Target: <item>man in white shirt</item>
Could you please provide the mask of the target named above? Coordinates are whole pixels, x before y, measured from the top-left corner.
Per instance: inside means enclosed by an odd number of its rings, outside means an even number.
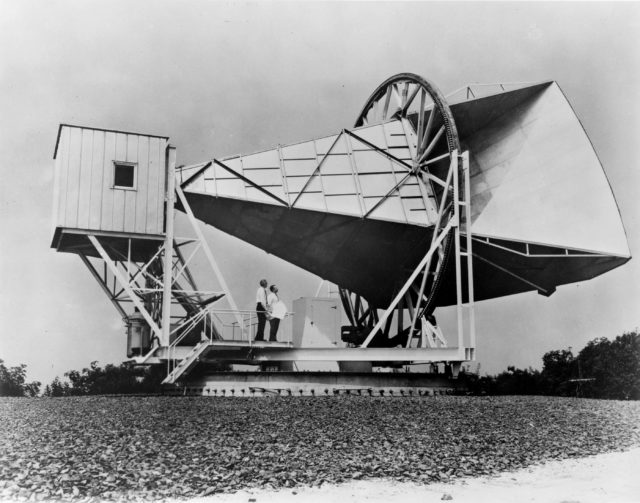
[[[264,341],[264,330],[267,318],[267,287],[268,283],[266,279],[262,279],[259,283],[259,287],[256,293],[256,308],[258,321],[258,325],[256,333],[255,341]]]
[[[278,289],[275,285],[271,285],[269,294],[267,298],[269,314],[270,332],[269,342],[277,342],[277,333],[280,322],[286,315],[286,306],[279,298],[278,293]]]

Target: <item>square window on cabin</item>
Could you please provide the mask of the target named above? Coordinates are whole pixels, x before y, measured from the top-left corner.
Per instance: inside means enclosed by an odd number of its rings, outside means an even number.
[[[114,188],[135,189],[135,164],[127,163],[114,162]]]

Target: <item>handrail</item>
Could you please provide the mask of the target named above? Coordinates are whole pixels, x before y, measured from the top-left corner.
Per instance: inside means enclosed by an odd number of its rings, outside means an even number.
[[[167,353],[167,369],[169,375],[176,367],[171,368],[171,362],[175,362],[176,347],[192,330],[200,321],[204,321],[203,335],[211,342],[213,341],[213,322],[208,315],[215,317],[221,329],[219,332],[223,336],[223,340],[237,341],[236,334],[236,330],[240,329],[240,340],[249,342],[249,347],[253,345],[254,330],[257,325],[257,310],[252,310],[216,309],[205,307],[182,325],[173,329],[169,334],[173,334],[180,330],[183,332],[170,343]],[[293,338],[292,329],[289,322],[287,325],[281,324],[278,331],[281,335],[284,331],[285,337],[284,342],[292,342]],[[290,321],[295,313],[291,311],[287,311],[283,319],[284,320]],[[233,315],[234,319],[230,322],[225,322],[220,315]],[[231,333],[231,338],[224,337],[225,332],[230,329]],[[268,331],[268,324],[265,330]]]
[[[196,315],[191,318],[184,324],[180,325],[170,332],[170,335],[179,330],[184,330],[174,341],[169,343],[168,352],[167,366],[168,376],[171,372],[171,361],[175,360],[175,349],[178,343],[182,341],[190,332],[200,320],[205,319],[210,309],[206,307],[199,311]],[[209,337],[211,341],[211,335]],[[205,328],[206,326],[206,321],[205,322]]]
[[[234,313],[243,314],[249,314],[259,312],[263,312],[265,313],[269,311],[244,310],[220,309],[213,309],[209,311],[209,312],[213,314],[216,313],[223,313],[236,314]],[[292,312],[286,312],[285,315],[290,316],[288,315],[293,315],[296,313]]]

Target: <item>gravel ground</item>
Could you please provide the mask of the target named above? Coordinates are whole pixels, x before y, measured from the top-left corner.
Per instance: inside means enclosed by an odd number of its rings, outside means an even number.
[[[246,503],[252,500],[261,503],[438,503],[448,500],[459,503],[637,503],[640,499],[640,482],[636,468],[640,465],[640,447],[622,452],[613,452],[580,458],[551,461],[514,471],[504,472],[497,476],[469,478],[456,478],[447,483],[418,484],[410,482],[399,482],[389,479],[372,479],[353,481],[335,485],[326,483],[321,487],[302,487],[275,490],[263,489],[245,490],[230,494],[219,494],[188,500],[188,503]],[[183,503],[185,500],[174,500],[169,503]]]
[[[372,398],[346,396],[325,398],[261,398],[251,399],[183,397],[86,397],[50,399],[0,399],[0,500],[154,500],[172,498],[191,498],[255,488],[277,489],[340,483],[363,479],[391,479],[398,482],[418,480],[421,484],[449,482],[459,477],[476,477],[509,471],[546,461],[578,457],[640,446],[640,403],[545,397],[474,397]]]

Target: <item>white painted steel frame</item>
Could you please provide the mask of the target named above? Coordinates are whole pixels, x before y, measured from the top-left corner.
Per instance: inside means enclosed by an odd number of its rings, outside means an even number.
[[[163,263],[163,284],[162,335],[160,339],[161,346],[167,346],[170,342],[170,335],[169,331],[170,327],[171,307],[171,289],[173,282],[172,274],[173,268],[174,221],[175,193],[175,180],[176,150],[174,146],[168,145],[166,151],[166,162],[167,188],[165,196],[165,237]]]
[[[207,359],[216,360],[215,351],[224,351],[226,360],[253,362],[272,361],[352,361],[433,363],[440,362],[461,362],[470,360],[468,348],[448,347],[402,348],[299,348],[287,347],[289,343],[280,343],[256,345],[248,342],[228,341],[214,341],[205,343],[210,350]],[[181,360],[188,357],[195,346],[178,346],[171,354],[171,358]],[[163,347],[156,351],[153,362],[159,363],[170,358],[170,348]]]
[[[117,295],[110,291],[106,283],[96,270],[84,253],[79,253],[80,258],[89,270],[91,274],[98,283],[107,296],[123,318],[127,318],[127,314],[124,310],[117,298]]]
[[[88,238],[100,255],[106,265],[111,271],[114,276],[127,293],[130,299],[138,309],[157,337],[162,341],[164,337],[163,332],[157,324],[151,315],[147,310],[127,279],[122,274],[115,263],[107,253],[95,235],[88,235]]]
[[[392,305],[378,321],[363,345],[366,347],[392,314],[392,311],[407,295],[413,281],[424,267],[423,281],[418,295],[418,304],[414,310],[410,302],[406,302],[411,317],[411,328],[406,347],[410,346],[417,321],[425,312],[419,308],[424,299],[424,290],[429,273],[439,274],[444,260],[444,252],[441,248],[450,231],[454,232],[458,304],[461,304],[460,205],[467,205],[466,220],[469,221],[468,205],[459,196],[468,196],[468,156],[458,158],[457,150],[452,151],[452,145],[457,145],[457,134],[450,112],[443,97],[431,83],[412,74],[403,74],[405,80],[401,82],[391,81],[382,94],[365,106],[374,109],[383,108],[381,120],[378,123],[382,128],[386,149],[360,136],[359,132],[343,129],[333,139],[321,158],[318,158],[318,147],[315,140],[311,142],[315,155],[308,159],[317,163],[293,198],[287,186],[287,174],[284,166],[286,159],[282,147],[277,147],[278,166],[282,178],[282,190],[285,192],[286,202],[215,158],[211,163],[220,166],[237,178],[253,186],[284,206],[295,207],[316,176],[321,180],[322,165],[329,159],[340,142],[342,153],[345,150],[354,179],[354,192],[347,195],[356,195],[363,219],[369,217],[382,204],[397,193],[402,198],[400,188],[410,180],[416,180],[424,205],[424,211],[428,215],[429,197],[436,197],[429,183],[435,183],[443,188],[431,246],[421,265],[398,295]],[[353,140],[390,160],[395,183],[367,209],[356,166],[353,164]],[[392,154],[384,126],[390,120],[399,124],[411,159],[408,163]],[[428,166],[447,157],[451,157],[450,169],[446,180],[441,180],[427,171]],[[415,99],[420,95],[420,107],[417,115],[417,132],[406,116]],[[446,131],[447,136],[447,153],[437,152],[433,158],[428,158]],[[209,162],[188,178],[181,187],[187,187],[211,165]],[[451,218],[446,208],[450,207],[450,192],[455,192],[455,215]],[[465,194],[458,194],[460,183],[458,169],[464,169]],[[443,123],[433,135],[432,132],[438,113]],[[434,271],[430,271],[434,252],[440,255]],[[398,112],[391,115],[389,108],[393,98],[394,111],[399,111],[399,123],[395,118]],[[444,214],[452,221],[442,229]],[[362,112],[361,124],[372,125]],[[399,165],[406,170],[404,174],[393,169]],[[328,193],[322,189],[323,198],[326,207]],[[262,160],[264,169],[274,161]],[[307,158],[302,149],[296,159]],[[408,222],[407,208],[400,204]],[[243,159],[251,156],[240,157],[240,169],[244,166]],[[427,98],[431,100],[431,107],[425,105]],[[462,346],[463,337],[459,335],[459,346]],[[470,250],[471,240],[467,240],[467,248]],[[383,107],[376,100],[384,100]],[[470,263],[471,257],[465,258]],[[411,135],[418,136],[413,140]],[[295,145],[305,145],[310,142]],[[470,289],[472,299],[472,284]]]
[[[375,336],[382,328],[414,283],[419,274],[423,272],[423,278],[418,296],[418,303],[413,309],[411,326],[405,349],[410,350],[418,349],[410,347],[423,298],[424,286],[433,254],[437,252],[441,244],[450,232],[454,232],[454,244],[456,288],[457,348],[464,353],[463,360],[473,360],[475,356],[475,344],[476,340],[473,287],[472,248],[472,239],[470,229],[469,155],[467,151],[460,155],[454,150],[442,197],[438,221],[429,250],[401,288],[360,347],[366,349]],[[444,213],[446,195],[453,190],[453,200],[454,214],[442,229],[439,225]],[[467,266],[467,301],[465,306],[462,294],[462,261],[463,257]],[[467,226],[466,241],[466,251],[461,251],[461,231],[462,215]],[[465,330],[463,316],[463,311],[466,307],[469,313],[468,317],[469,325],[468,329],[469,345],[465,347]],[[460,194],[460,173],[464,181],[464,194]],[[442,334],[435,331],[435,327],[431,326],[432,332]],[[461,216],[461,207],[463,211]]]
[[[243,322],[238,310],[237,306],[224,277],[206,240],[198,222],[180,186],[176,184],[173,188],[174,193],[177,194],[192,227],[197,236],[199,244],[202,249],[224,292],[241,329],[243,328]],[[181,341],[189,332],[189,330],[184,330],[181,336],[177,338],[172,342],[163,345],[168,347],[167,369],[168,373],[167,379],[173,382],[182,372],[186,371],[186,367],[180,364],[175,365],[176,359],[176,353],[178,345]],[[201,320],[207,320],[209,313],[209,305],[200,311],[198,315],[188,320],[192,328]],[[170,333],[177,333],[178,329],[184,327],[177,327]],[[170,334],[167,334],[167,341],[170,341]],[[201,347],[201,344],[195,347]]]
[[[399,188],[411,181],[417,186],[423,206],[421,210],[425,213],[423,225],[429,222],[429,199],[431,190],[419,180],[417,172],[411,161],[399,158],[391,152],[396,147],[406,149],[414,156],[412,135],[416,135],[412,127],[406,119],[404,124],[392,120],[390,124],[399,124],[403,131],[403,144],[399,146],[377,145],[363,137],[358,130],[343,129],[337,135],[327,137],[332,143],[327,147],[323,147],[323,153],[319,155],[317,142],[324,140],[324,138],[283,146],[279,146],[275,149],[222,159],[214,159],[206,163],[183,168],[180,175],[185,171],[192,172],[180,186],[189,191],[210,193],[205,181],[210,180],[214,181],[213,194],[219,195],[220,188],[215,186],[216,180],[221,180],[216,174],[216,167],[224,169],[235,179],[244,183],[246,188],[252,188],[267,196],[267,202],[276,203],[289,208],[300,207],[300,201],[303,196],[318,192],[309,188],[313,181],[318,180],[321,187],[322,206],[314,209],[328,211],[328,198],[335,196],[352,196],[358,199],[359,210],[355,213],[364,218],[375,217],[374,213],[388,198],[398,196],[402,202],[400,208],[404,216],[403,221],[416,223],[410,216],[411,209],[406,201],[416,197],[403,195]],[[363,150],[367,152],[374,152],[390,161],[388,173],[395,178],[394,184],[387,187],[383,195],[367,195],[361,184],[362,169],[355,160],[355,156]],[[279,181],[278,188],[282,190],[284,199],[271,192],[268,186],[263,186],[248,177],[247,171],[255,171],[261,169],[271,169],[279,173]],[[267,160],[262,168],[252,167],[240,174],[228,164],[239,158],[241,167],[245,160],[257,156],[271,153],[278,156],[277,166],[269,168]],[[329,193],[324,186],[325,179],[334,177],[340,174],[350,175],[354,187],[352,191],[338,194]],[[323,173],[322,168],[328,160],[343,154],[349,161],[350,170],[341,173]],[[307,174],[287,174],[285,163],[305,160],[314,161],[313,170]],[[285,156],[283,149],[304,146],[314,149],[313,157],[295,158]],[[299,189],[293,191],[290,185],[293,179],[305,179]],[[381,124],[384,143],[390,134],[385,128],[388,124]],[[375,198],[376,202],[367,209],[365,198]],[[224,197],[248,197],[244,191],[244,196],[240,194],[232,195],[221,193]],[[364,172],[367,176],[388,174],[381,171],[373,173]],[[444,157],[440,155],[426,162],[432,163]],[[338,143],[344,151],[334,152]],[[203,183],[202,188],[194,188],[196,183]]]
[[[468,353],[463,347],[431,348],[425,348],[287,348],[253,348],[251,358],[255,361],[337,361],[420,362],[461,362],[470,360]]]
[[[176,186],[175,190],[184,208],[193,229],[196,233],[208,261],[226,295],[232,310],[238,311],[237,305],[234,299],[223,275],[208,244],[200,227],[199,221],[195,217],[191,208],[180,186]],[[237,321],[241,322],[240,316]]]
[[[163,243],[148,261],[141,265],[131,261],[132,240],[149,238],[149,236],[125,233],[84,232],[76,229],[73,233],[86,235],[89,241],[102,260],[104,269],[102,277],[84,251],[79,251],[80,258],[123,318],[127,320],[128,315],[121,303],[132,302],[148,324],[159,343],[158,348],[153,348],[151,352],[165,346],[170,353],[181,339],[198,323],[204,319],[205,325],[214,323],[207,317],[211,314],[208,306],[199,308],[199,312],[194,317],[171,316],[171,306],[182,302],[174,298],[177,293],[184,298],[195,297],[201,301],[203,295],[212,294],[226,297],[234,313],[238,311],[231,293],[188,203],[176,181],[175,167],[176,153],[174,147],[168,146],[166,150],[167,190],[165,197],[165,229]],[[198,250],[203,250],[224,292],[211,292],[198,289],[188,265]],[[180,198],[197,238],[174,238],[174,226],[176,194]],[[154,317],[154,313],[149,312],[141,298],[142,293],[162,293],[162,306],[159,319]],[[128,238],[126,256],[111,246],[108,251],[105,244],[100,239],[107,240],[111,237]],[[157,260],[162,260],[162,277],[156,277],[147,270]],[[195,243],[195,248],[186,260],[178,248],[188,243]],[[192,289],[183,289],[176,283],[181,276],[185,277]],[[153,288],[137,283],[141,279],[152,281],[157,287]],[[182,336],[170,343],[171,335],[183,330]],[[113,283],[110,288],[108,271],[112,275]],[[136,360],[149,360],[149,354]],[[172,326],[172,318],[181,320]],[[154,235],[152,239],[158,239],[159,235]]]

